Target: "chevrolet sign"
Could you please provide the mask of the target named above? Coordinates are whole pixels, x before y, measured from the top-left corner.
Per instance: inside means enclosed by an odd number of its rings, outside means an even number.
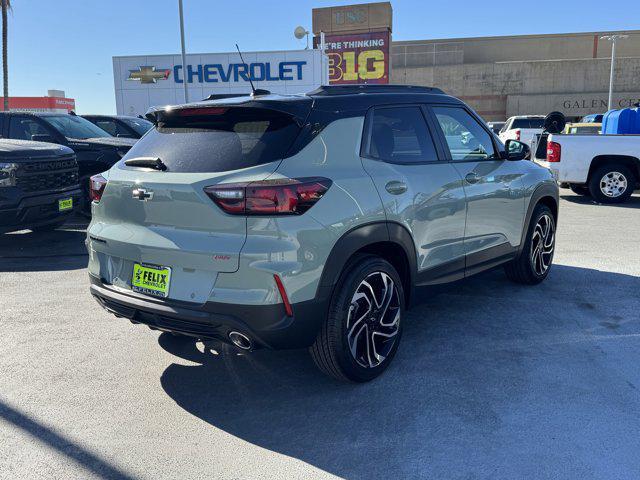
[[[168,69],[164,69],[156,70],[156,66],[140,66],[138,70],[129,70],[129,75],[127,80],[131,80],[138,81],[143,84],[157,83],[157,80],[167,80],[172,70]]]
[[[302,50],[243,52],[244,62],[236,52],[187,54],[183,65],[180,54],[123,56],[113,57],[113,67],[116,107],[118,113],[124,115],[142,115],[152,106],[181,104],[185,98],[184,84],[188,85],[188,101],[199,101],[213,94],[247,93],[251,91],[250,80],[256,88],[267,90],[275,94],[297,94],[311,91],[324,84],[328,84],[328,58],[321,50]]]

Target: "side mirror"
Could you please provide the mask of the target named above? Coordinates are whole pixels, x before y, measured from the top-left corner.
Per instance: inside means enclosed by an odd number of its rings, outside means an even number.
[[[530,158],[530,150],[529,146],[524,143],[514,140],[510,139],[505,142],[505,159],[513,161],[521,160]]]
[[[40,142],[57,143],[53,137],[51,135],[47,134],[34,134],[30,136],[32,141]]]

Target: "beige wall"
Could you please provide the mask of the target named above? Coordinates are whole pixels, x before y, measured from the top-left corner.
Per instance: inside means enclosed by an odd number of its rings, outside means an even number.
[[[515,114],[545,114],[557,109],[568,115],[575,116],[604,111],[596,102],[597,108],[591,106],[595,100],[608,97],[610,60],[604,59],[589,59],[585,60],[568,60],[465,64],[424,67],[393,68],[391,79],[392,83],[426,85],[442,88],[445,92],[463,99],[488,120],[499,120]],[[621,92],[615,100],[640,98],[640,56],[636,58],[618,58],[614,92]],[[576,101],[582,108],[575,108]]]
[[[608,97],[610,62],[610,42],[599,39],[600,33],[435,40],[392,42],[392,83],[411,84],[440,87],[448,93],[462,98],[488,120],[500,120],[515,114],[546,114],[553,110],[563,111],[566,115],[577,116],[604,111],[602,104]],[[628,31],[629,38],[618,42],[614,104],[624,106],[640,99],[640,31]]]
[[[440,55],[438,64],[463,63],[484,63],[510,61],[580,59],[591,58],[611,58],[611,41],[599,39],[601,36],[612,32],[590,32],[573,34],[509,36],[405,41],[395,41],[392,46],[393,66],[404,66],[405,57],[411,62],[406,66],[428,66],[433,64],[433,58],[428,53],[420,54],[420,52],[430,52],[434,49],[442,51],[458,51],[458,56]],[[640,29],[635,31],[615,32],[626,34],[629,38],[619,41],[617,45],[617,56],[640,56]]]

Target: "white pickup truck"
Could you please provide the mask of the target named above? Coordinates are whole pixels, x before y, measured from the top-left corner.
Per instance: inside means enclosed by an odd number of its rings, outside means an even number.
[[[504,143],[509,139],[516,140],[531,146],[532,141],[536,135],[542,133],[545,117],[537,115],[530,115],[528,116],[514,116],[509,118],[501,129],[498,135],[502,142]]]
[[[640,135],[573,135],[549,134],[546,140],[543,135],[533,144],[534,161],[540,165],[550,169],[559,183],[567,183],[574,192],[583,195],[590,195],[599,203],[619,203],[628,200],[635,189],[640,187]]]

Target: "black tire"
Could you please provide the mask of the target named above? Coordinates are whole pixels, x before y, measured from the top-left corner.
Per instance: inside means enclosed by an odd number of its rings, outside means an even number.
[[[615,203],[621,203],[627,201],[633,193],[637,181],[634,174],[626,165],[611,163],[600,167],[591,173],[588,183],[589,190],[592,196],[597,202],[610,204]],[[623,192],[616,196],[610,196],[604,193],[601,187],[601,182],[604,177],[610,175],[621,175],[626,182],[626,188]]]
[[[54,223],[39,226],[35,227],[31,227],[30,230],[35,233],[48,232],[55,230],[64,225],[65,221],[64,219],[63,221],[59,221]]]
[[[570,190],[576,194],[583,196],[589,196],[591,195],[589,189],[590,188],[586,185],[576,184],[569,184],[569,186]]]
[[[378,377],[388,367],[396,352],[402,335],[402,322],[405,310],[404,290],[400,277],[394,267],[382,258],[367,255],[358,257],[347,265],[334,291],[330,304],[328,317],[322,326],[315,343],[310,347],[310,352],[315,364],[322,372],[341,381],[366,382]],[[356,293],[361,292],[362,282],[366,279],[372,283],[375,289],[378,277],[382,280],[385,275],[393,281],[393,287],[389,287],[392,296],[383,318],[396,318],[396,322],[371,323],[364,325],[377,314],[371,310],[366,310],[360,318],[369,317],[364,320],[357,319],[350,326],[350,315],[367,303],[352,302]],[[351,338],[357,338],[355,345],[356,352],[365,351],[364,347],[370,346],[369,339],[384,353],[383,360],[378,363],[376,358],[373,366],[370,355],[368,359],[369,366],[363,366],[352,352],[348,341],[349,325],[353,332],[358,331]],[[393,330],[386,330],[386,334],[380,333],[379,344],[375,339],[376,331],[384,328]],[[393,331],[392,337],[385,337]],[[368,317],[368,311],[372,312],[372,316]],[[384,323],[393,324],[385,327]],[[381,299],[380,304],[386,303]],[[360,345],[360,341],[367,342]]]
[[[504,269],[507,276],[510,280],[516,283],[531,285],[537,284],[543,281],[547,276],[551,268],[555,247],[555,220],[552,212],[549,207],[543,204],[538,204],[535,208],[528,226],[523,248],[519,255],[513,260],[505,265]],[[551,245],[552,247],[550,255],[545,254],[544,261],[548,264],[545,270],[541,272],[538,264],[534,264],[533,254],[534,250],[538,243],[540,237],[537,233],[534,240],[534,232],[544,216],[551,221]]]

